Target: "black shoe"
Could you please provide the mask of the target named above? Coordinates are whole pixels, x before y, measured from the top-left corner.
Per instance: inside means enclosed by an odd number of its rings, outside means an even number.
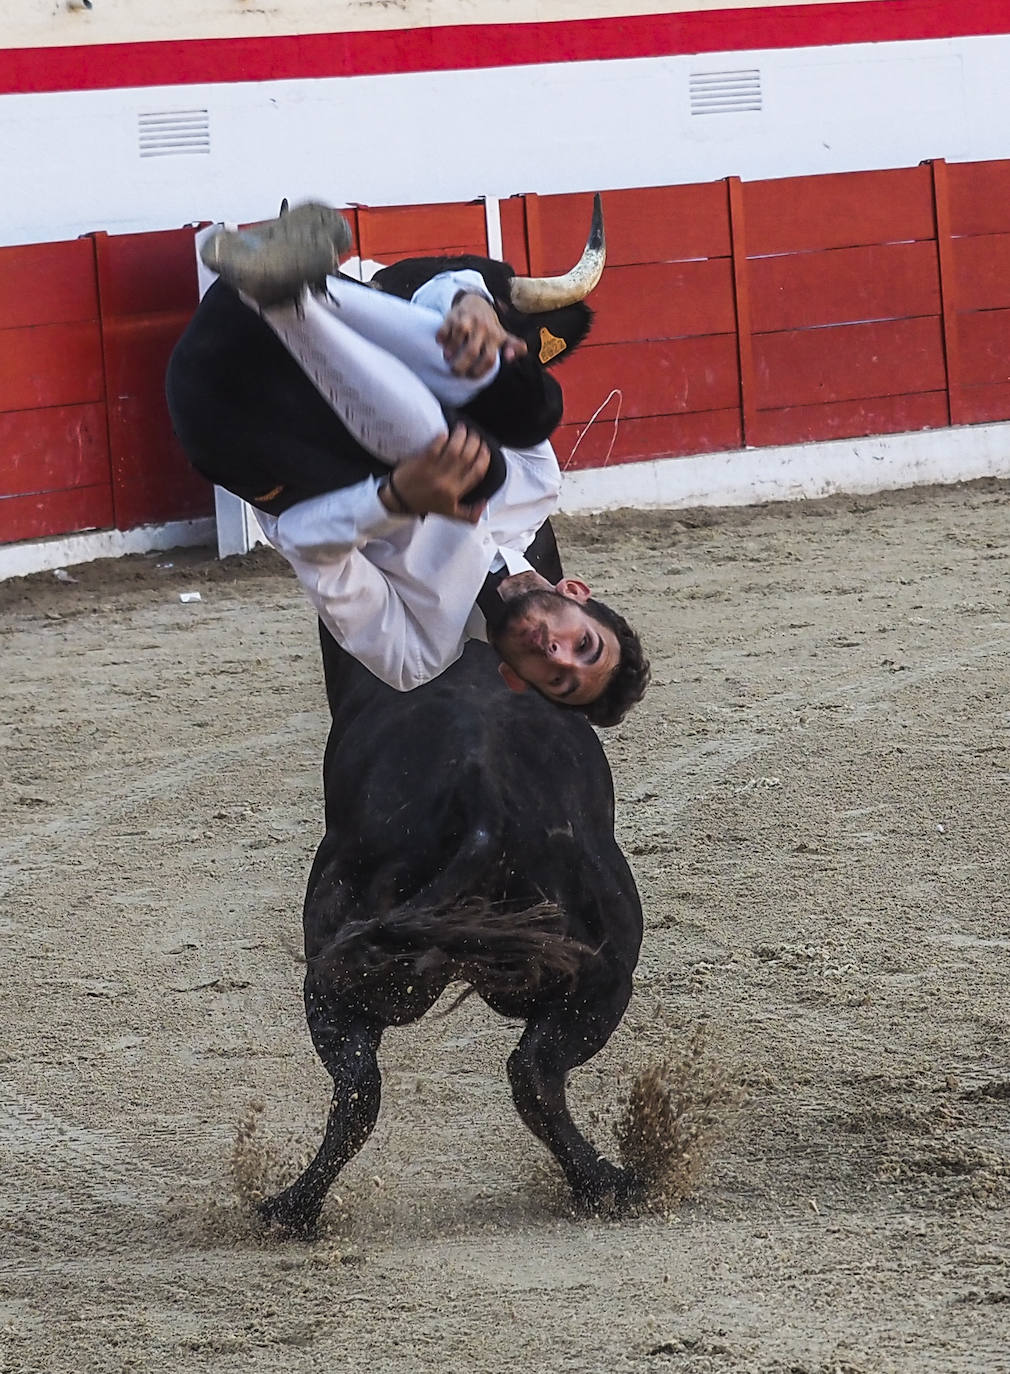
[[[340,255],[350,247],[351,233],[345,217],[333,208],[318,203],[306,203],[282,212],[277,218],[234,231],[222,230],[204,244],[200,255],[206,267],[217,273],[225,283],[263,308],[297,300],[305,287],[325,291],[325,278],[336,270]]]

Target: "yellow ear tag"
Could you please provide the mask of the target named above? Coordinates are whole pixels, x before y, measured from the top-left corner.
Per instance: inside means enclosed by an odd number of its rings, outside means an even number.
[[[565,340],[554,335],[545,327],[541,327],[540,334],[540,342],[539,361],[545,365],[568,348]]]

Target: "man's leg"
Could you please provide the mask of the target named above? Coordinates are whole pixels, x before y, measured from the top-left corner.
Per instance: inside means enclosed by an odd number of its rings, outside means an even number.
[[[402,361],[356,332],[307,290],[298,303],[264,309],[260,314],[355,439],[377,457],[392,465],[414,456],[449,430],[442,408],[432,391]]]
[[[438,311],[384,293],[346,277],[335,275],[338,258],[350,245],[351,231],[342,213],[325,205],[307,203],[281,212],[277,218],[241,229],[223,229],[205,242],[201,255],[206,266],[216,273],[254,308],[266,312],[301,300],[306,287],[317,294],[349,328],[403,362],[441,401],[452,406],[462,406],[493,380],[501,361],[479,380],[455,376],[436,337],[444,321]]]
[[[320,298],[323,306],[333,311],[343,323],[405,364],[441,402],[455,407],[465,405],[494,381],[501,366],[497,358],[491,370],[478,380],[454,374],[436,337],[444,319],[435,309],[404,300],[339,275],[328,278],[326,296]]]
[[[373,455],[391,466],[420,454],[433,441],[448,434],[454,416],[445,412],[438,399],[404,362],[350,328],[313,293],[306,291],[299,302],[261,311],[261,318],[272,330],[355,440]],[[484,435],[491,455],[488,471],[467,498],[475,502],[488,499],[505,482],[505,457],[490,436]],[[469,420],[468,428],[478,428]]]
[[[210,287],[171,355],[166,377],[166,394],[174,428],[193,466],[208,479],[275,515],[291,503],[382,475],[389,467],[357,441],[259,314],[249,308],[221,281]]]

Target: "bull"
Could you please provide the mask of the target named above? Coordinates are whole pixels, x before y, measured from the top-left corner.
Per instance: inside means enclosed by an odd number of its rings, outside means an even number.
[[[260,1217],[293,1233],[311,1233],[334,1178],[366,1141],[377,1120],[382,1083],[376,1054],[385,1028],[418,1021],[454,981],[479,995],[497,1014],[526,1023],[506,1068],[518,1116],[558,1160],[577,1206],[588,1211],[621,1209],[639,1195],[639,1179],[602,1156],[575,1124],[566,1102],[566,1075],[604,1047],[627,1009],[642,936],[642,912],[635,881],[614,834],[614,791],[609,765],[594,730],[578,711],[561,711],[535,693],[513,694],[501,682],[494,653],[478,640],[440,677],[406,695],[388,688],[347,655],[321,626],[324,669],[332,723],[324,758],[325,832],[311,867],[304,904],[305,1008],[312,1042],[334,1084],[323,1144],[294,1184],[260,1204]],[[549,524],[527,556],[552,581],[562,574]]]

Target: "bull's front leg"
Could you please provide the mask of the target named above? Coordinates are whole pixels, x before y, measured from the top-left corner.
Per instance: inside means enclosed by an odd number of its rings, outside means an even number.
[[[585,1010],[572,1012],[558,1005],[531,1019],[507,1065],[515,1104],[524,1123],[552,1152],[564,1172],[578,1207],[591,1212],[620,1212],[641,1195],[641,1183],[632,1173],[611,1163],[581,1134],[569,1111],[566,1096],[566,1076],[571,1069],[589,1060],[603,1047],[618,1022],[628,1000],[626,996],[607,1014],[587,1015]]]
[[[310,1235],[314,1230],[328,1190],[343,1167],[363,1146],[377,1121],[381,1094],[381,1077],[376,1056],[383,1029],[377,1022],[360,1015],[328,1020],[325,1025],[310,1024],[315,1045],[335,1084],[323,1142],[313,1160],[293,1184],[257,1207],[260,1218],[295,1235]]]

